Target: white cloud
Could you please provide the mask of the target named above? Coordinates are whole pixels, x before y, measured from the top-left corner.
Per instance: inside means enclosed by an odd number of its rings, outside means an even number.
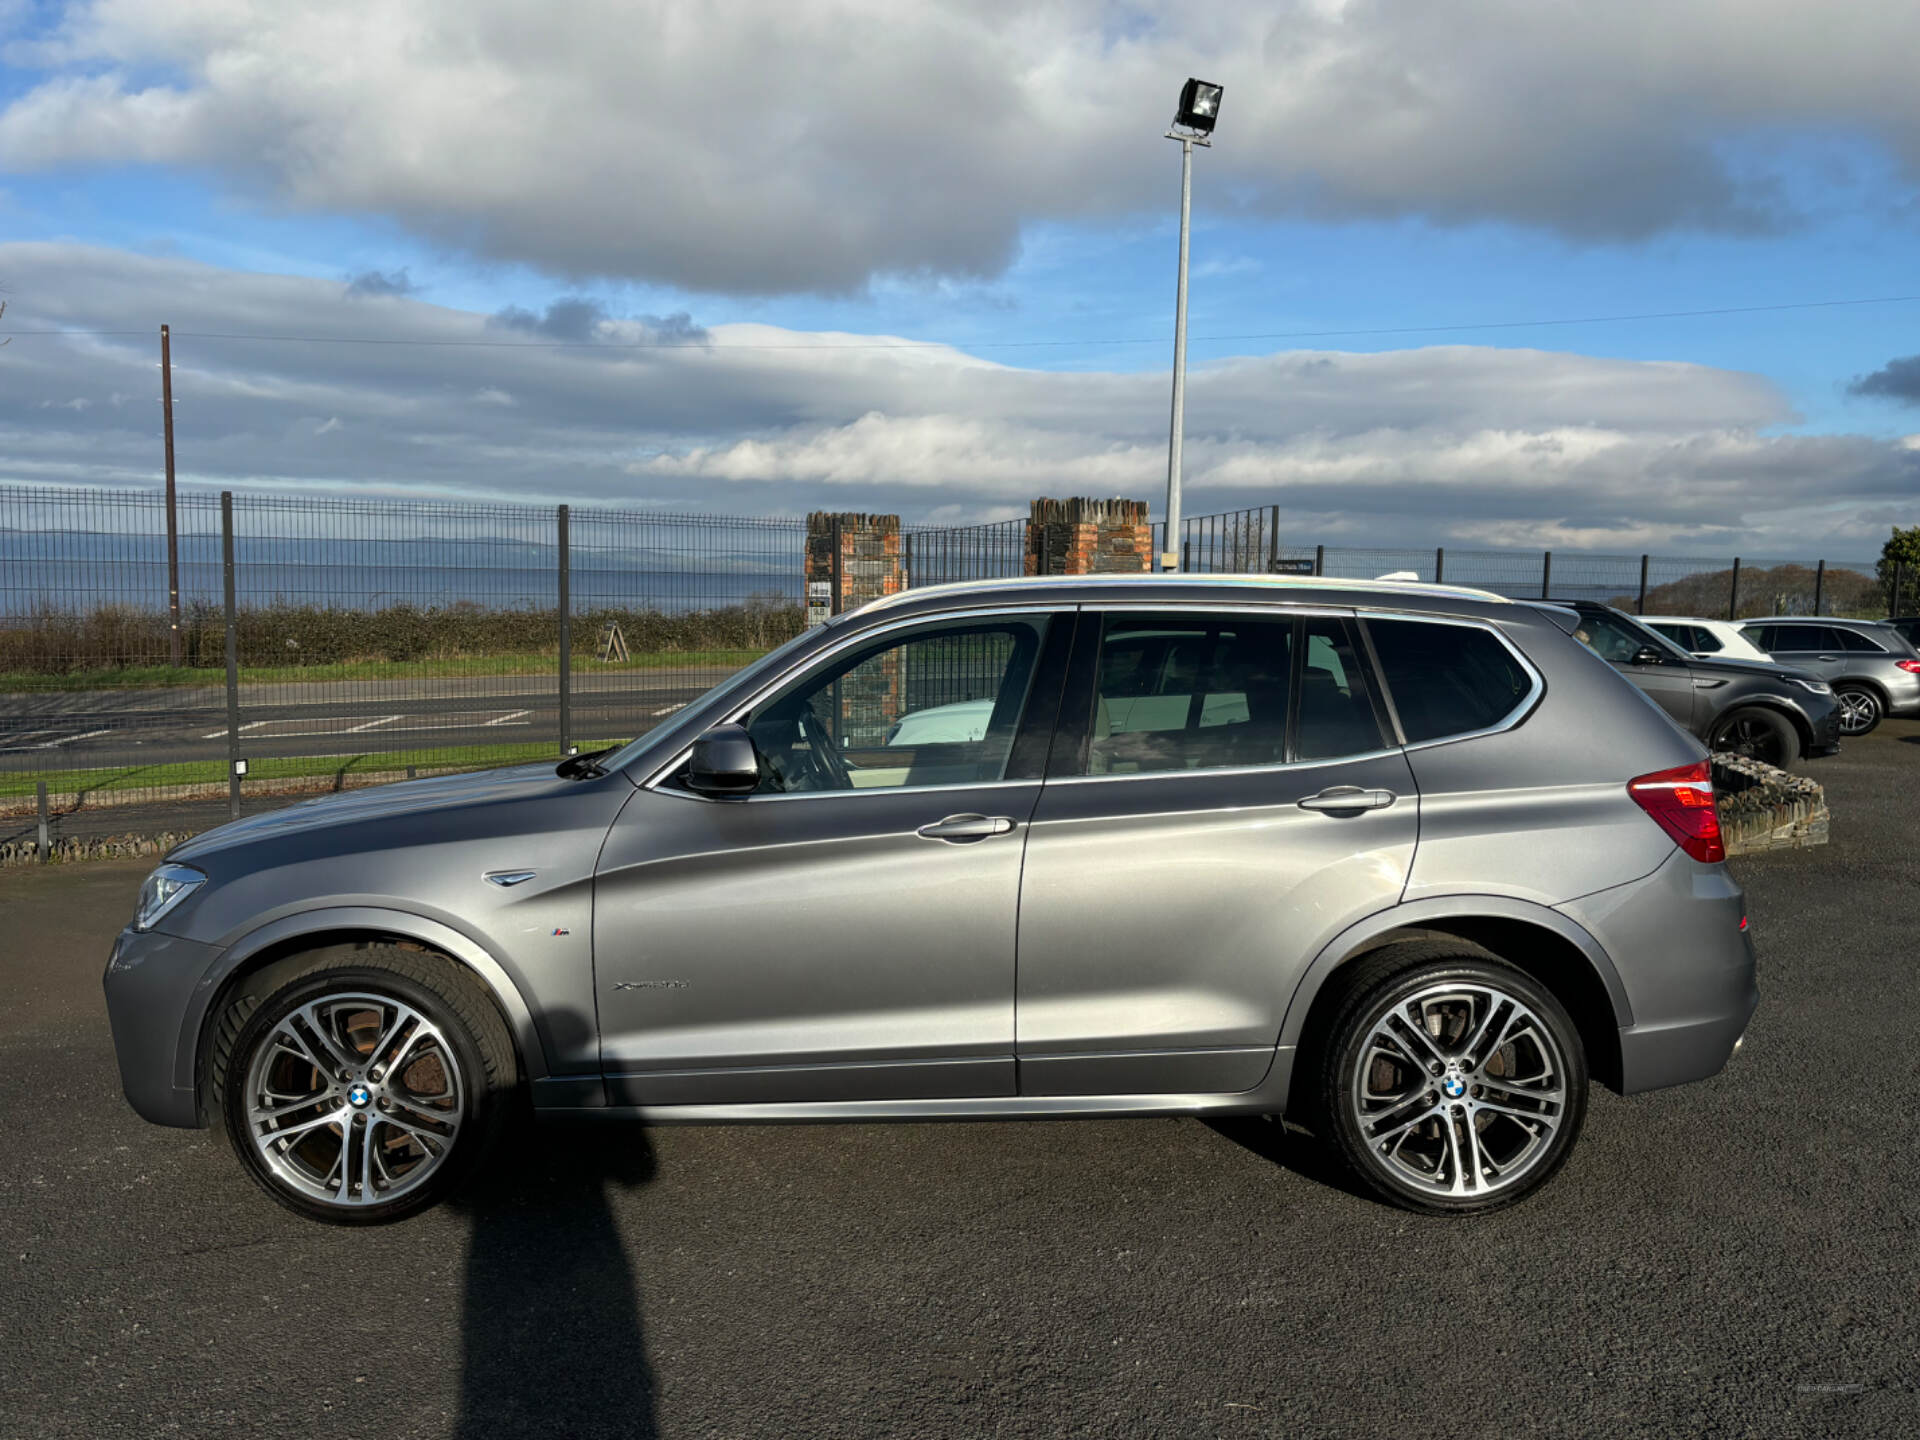
[[[125,329],[165,313],[173,325],[180,468],[189,483],[578,501],[753,513],[792,513],[825,505],[960,520],[1018,513],[1036,494],[1126,495],[1158,503],[1165,482],[1165,375],[1043,372],[998,365],[943,347],[900,348],[887,336],[796,333],[758,325],[670,326],[597,314],[586,345],[554,347],[483,315],[400,296],[381,299],[384,338],[441,342],[424,346],[208,339],[207,332],[302,334],[324,342],[364,334],[364,304],[343,281],[234,272],[184,260],[61,244],[0,244],[0,271],[15,279],[21,334],[0,356],[0,480],[152,484],[159,469],[158,412],[137,401],[152,394],[157,339],[24,334],[51,327]],[[1598,545],[1751,554],[1875,549],[1887,515],[1920,491],[1920,449],[1861,437],[1774,435],[1793,412],[1764,379],[1705,366],[1450,345],[1378,354],[1284,353],[1197,367],[1190,378],[1187,448],[1188,512],[1278,503],[1289,531],[1335,543]],[[663,332],[702,337],[660,349]]]
[[[1626,0],[1580,5],[1521,0],[1285,0],[1153,8],[1096,0],[810,0],[727,0],[581,0],[547,8],[500,0],[82,0],[49,40],[15,41],[7,59],[42,76],[0,112],[0,167],[140,162],[208,167],[288,208],[388,214],[443,245],[575,277],[632,276],[705,290],[758,292],[859,287],[875,274],[984,276],[1008,263],[1024,223],[1163,209],[1170,161],[1160,133],[1182,75],[1201,72],[1228,86],[1204,200],[1263,213],[1511,221],[1584,239],[1635,238],[1682,226],[1738,230],[1782,223],[1789,203],[1773,176],[1734,155],[1742,137],[1861,135],[1887,148],[1909,188],[1920,171],[1920,90],[1911,81],[1920,7],[1902,4],[1813,5],[1801,0]]]

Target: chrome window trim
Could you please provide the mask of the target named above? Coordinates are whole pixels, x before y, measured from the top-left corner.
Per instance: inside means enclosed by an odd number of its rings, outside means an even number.
[[[1039,601],[1028,604],[987,609],[964,609],[901,617],[885,623],[853,629],[835,644],[810,654],[785,669],[712,725],[735,723],[802,671],[825,663],[856,645],[896,632],[954,621],[968,622],[1000,616],[1073,615],[1079,607],[1071,602]],[[715,798],[687,791],[688,797],[710,803],[815,797],[824,798],[866,793],[858,789],[798,793]],[[961,785],[871,787],[874,793],[966,789],[1041,783],[1037,780],[1004,780]],[[641,789],[654,790],[691,757],[691,742],[640,782]]]
[[[1532,714],[1545,694],[1546,684],[1540,671],[1511,639],[1494,623],[1476,618],[1388,611],[1358,610],[1357,615],[1363,623],[1371,619],[1405,621],[1483,629],[1493,635],[1520,666],[1531,682],[1528,692],[1498,724],[1478,729],[1405,744],[1400,748],[1405,753],[1504,733],[1516,727]],[[1376,677],[1388,696],[1392,697],[1393,685],[1380,666]]]
[[[1389,747],[1338,757],[1301,760],[1256,766],[1210,767],[1115,774],[1048,777],[1045,783],[1048,787],[1121,781],[1190,780],[1218,776],[1250,776],[1302,770],[1333,765],[1342,765],[1391,757],[1413,747]],[[1246,807],[1228,806],[1216,808],[1231,809]]]

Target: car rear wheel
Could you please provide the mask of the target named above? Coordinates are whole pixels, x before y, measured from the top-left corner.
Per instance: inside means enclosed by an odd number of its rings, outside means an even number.
[[[1866,686],[1854,685],[1835,686],[1835,695],[1840,711],[1840,729],[1842,734],[1855,737],[1866,735],[1876,728],[1882,718],[1884,708],[1877,692]]]
[[[278,963],[247,979],[224,1016],[211,1059],[212,1078],[230,1139],[249,1175],[278,1202],[307,1217],[338,1224],[376,1224],[409,1216],[445,1197],[469,1175],[491,1145],[519,1076],[512,1041],[496,1009],[459,967],[441,957],[391,946],[335,947]]]
[[[1544,1186],[1567,1160],[1585,1117],[1588,1075],[1578,1032],[1558,1000],[1516,968],[1465,942],[1402,944],[1360,963],[1319,1049],[1319,1130],[1356,1177],[1374,1192],[1401,1208],[1433,1214],[1481,1213],[1514,1203]]]
[[[1715,752],[1731,752],[1781,769],[1790,765],[1799,755],[1798,736],[1790,722],[1783,716],[1765,709],[1749,708],[1733,712],[1716,723],[1709,738],[1709,748]]]

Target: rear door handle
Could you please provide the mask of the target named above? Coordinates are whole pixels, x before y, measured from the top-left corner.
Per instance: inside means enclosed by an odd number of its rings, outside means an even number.
[[[1377,789],[1370,790],[1355,786],[1334,786],[1297,802],[1300,808],[1318,812],[1354,812],[1384,808],[1394,803],[1397,798],[1395,792]]]
[[[1016,827],[1013,818],[1001,816],[991,817],[975,814],[960,814],[947,817],[919,828],[917,832],[922,837],[952,842],[971,842],[1011,832]]]

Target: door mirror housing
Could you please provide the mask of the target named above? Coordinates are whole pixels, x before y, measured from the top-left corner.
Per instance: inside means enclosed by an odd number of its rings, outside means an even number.
[[[1668,653],[1650,645],[1643,645],[1633,655],[1631,663],[1637,665],[1663,665],[1669,662],[1672,658]]]
[[[724,724],[708,728],[693,743],[686,774],[686,785],[697,793],[714,797],[740,797],[750,794],[758,787],[761,777],[758,751],[747,729],[737,724]]]

